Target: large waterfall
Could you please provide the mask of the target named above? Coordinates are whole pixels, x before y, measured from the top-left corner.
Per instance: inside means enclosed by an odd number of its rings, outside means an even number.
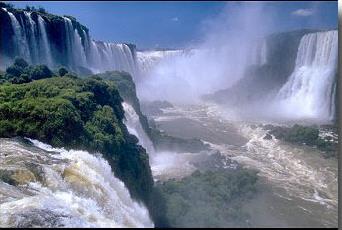
[[[171,59],[178,56],[185,55],[187,52],[184,50],[165,50],[161,51],[141,51],[137,52],[137,57],[138,67],[141,75],[143,76],[149,74],[152,69],[162,61],[166,59],[169,60],[173,60]]]
[[[35,146],[13,139],[0,139],[0,170],[1,174],[0,189],[0,227],[129,227],[154,227],[146,207],[131,199],[128,190],[122,182],[114,176],[108,163],[99,155],[89,153],[85,151],[69,150],[54,148],[35,140],[30,140]]]
[[[64,66],[77,72],[87,69],[95,73],[113,70],[125,71],[130,73],[134,77],[138,73],[136,62],[135,46],[131,45],[102,42],[92,40],[86,28],[82,26],[68,17],[52,16],[59,19],[54,21],[42,13],[22,11],[25,13],[11,12],[11,10],[1,7],[0,12],[3,11],[7,14],[11,25],[5,25],[6,21],[2,20],[1,25],[2,28],[9,27],[9,31],[3,31],[3,36],[9,36],[9,44],[13,44],[14,49],[9,51],[4,48],[0,52],[0,56],[9,62],[1,64],[2,68],[8,66],[15,57],[18,56],[23,58],[32,64],[45,64],[52,68],[60,66]]]
[[[328,31],[326,32],[311,33],[306,35],[301,39],[297,54],[295,69],[284,86],[280,90],[276,99],[278,105],[285,114],[291,117],[306,119],[305,118],[322,120],[324,121],[333,119],[335,114],[335,100],[337,73],[338,43],[338,35],[337,31]]]

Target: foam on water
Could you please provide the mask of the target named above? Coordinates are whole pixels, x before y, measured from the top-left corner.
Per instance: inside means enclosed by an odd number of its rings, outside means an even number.
[[[0,204],[0,227],[6,227],[153,227],[153,224],[145,207],[131,198],[127,189],[123,183],[115,177],[108,163],[98,153],[96,156],[85,151],[71,150],[66,150],[62,148],[55,148],[35,140],[30,140],[38,149],[29,148],[12,140],[1,140],[1,157],[3,161],[1,168],[14,170],[25,169],[34,172],[40,168],[39,178],[28,181],[23,185],[15,187],[11,186],[15,190],[23,190],[24,194],[15,198],[9,198]],[[32,162],[27,167],[24,162]],[[0,193],[5,194],[0,188]],[[24,158],[21,160],[21,152]],[[1,188],[8,188],[1,185]]]

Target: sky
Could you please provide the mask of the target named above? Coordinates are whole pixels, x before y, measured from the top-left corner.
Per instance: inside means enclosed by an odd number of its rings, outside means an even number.
[[[59,15],[70,15],[75,17],[82,24],[89,28],[92,39],[110,42],[119,42],[132,43],[136,44],[138,49],[171,48],[182,48],[188,45],[192,42],[199,41],[205,32],[204,26],[206,21],[215,19],[226,7],[230,7],[231,2],[218,1],[198,2],[135,2],[83,1],[17,1],[5,1],[11,3],[16,7],[23,8],[27,5],[36,7],[41,6],[51,13]],[[337,28],[338,20],[337,1],[329,2],[309,2],[264,2],[265,13],[272,14],[273,23],[277,25],[275,29],[278,32],[298,29],[303,28],[317,28],[322,29],[329,28]],[[259,2],[249,2],[245,4],[259,4]]]

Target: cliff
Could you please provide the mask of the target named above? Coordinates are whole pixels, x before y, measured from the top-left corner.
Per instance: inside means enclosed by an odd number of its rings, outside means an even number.
[[[15,57],[19,57],[23,58],[31,64],[45,64],[51,68],[56,68],[63,66],[85,76],[95,72],[99,72],[107,70],[123,70],[135,75],[136,71],[136,47],[132,44],[122,44],[102,42],[93,40],[90,35],[89,29],[71,16],[59,16],[47,13],[45,10],[38,10],[33,8],[21,9],[16,9],[1,2],[0,7],[0,56],[3,60],[0,67],[5,68],[11,64]]]

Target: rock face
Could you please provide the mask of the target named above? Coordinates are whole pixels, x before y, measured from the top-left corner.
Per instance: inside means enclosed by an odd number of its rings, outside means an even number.
[[[14,9],[3,4],[0,7],[0,54],[2,61],[0,68],[3,68],[11,64],[16,56],[22,57],[31,64],[45,64],[52,68],[60,66],[64,66],[80,74],[88,74],[108,70],[123,70],[129,72],[133,75],[136,74],[136,47],[132,44],[119,44],[102,42],[92,40],[88,29],[70,16],[58,16],[47,13],[43,11]]]

